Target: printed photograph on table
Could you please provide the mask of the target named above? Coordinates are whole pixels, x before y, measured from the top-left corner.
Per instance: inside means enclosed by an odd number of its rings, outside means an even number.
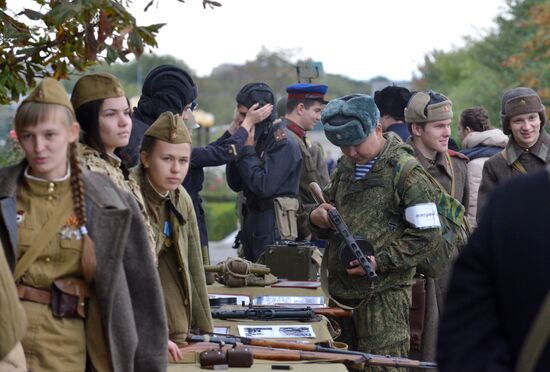
[[[320,296],[259,296],[253,300],[253,305],[286,305],[284,306],[293,305],[306,305],[314,307],[317,306],[325,306],[325,302],[324,297]]]
[[[269,326],[247,325],[238,325],[239,336],[253,338],[316,338],[315,334],[311,325],[275,325]]]

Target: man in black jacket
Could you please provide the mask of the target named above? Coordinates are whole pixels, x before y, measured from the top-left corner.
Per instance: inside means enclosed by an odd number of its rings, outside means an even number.
[[[439,329],[437,361],[441,372],[454,371],[500,371],[527,370],[525,364],[518,365],[518,359],[528,334],[533,328],[533,322],[550,290],[550,277],[548,273],[550,232],[548,218],[550,207],[550,190],[549,173],[548,169],[528,176],[515,178],[492,192],[486,211],[468,245],[464,248],[455,264]],[[534,371],[550,371],[550,343],[546,343],[541,352],[535,365]],[[550,317],[546,315],[546,323]]]

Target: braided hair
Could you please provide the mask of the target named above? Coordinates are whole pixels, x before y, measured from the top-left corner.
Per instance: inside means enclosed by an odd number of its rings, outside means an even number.
[[[464,129],[469,128],[474,131],[478,132],[482,132],[493,128],[490,120],[488,111],[482,107],[472,107],[474,108],[465,109],[461,114],[459,123]]]
[[[85,199],[85,192],[84,183],[82,177],[82,171],[79,164],[77,142],[69,143],[68,153],[71,175],[70,179],[74,206],[74,211],[79,223],[78,227],[83,239],[83,245],[81,261],[84,277],[87,282],[91,282],[95,274],[96,264],[95,247],[93,241],[89,235],[86,226],[87,221]],[[62,121],[67,127],[71,124],[76,121],[74,114],[65,106],[57,104],[32,102],[28,102],[18,108],[14,121],[15,130],[19,136],[27,125],[42,122],[53,117],[57,120]]]

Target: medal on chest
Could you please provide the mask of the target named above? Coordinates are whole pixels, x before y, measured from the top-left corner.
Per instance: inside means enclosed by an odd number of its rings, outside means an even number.
[[[23,210],[19,210],[17,211],[16,220],[17,224],[18,224],[22,223],[25,217],[25,211]]]
[[[59,232],[60,238],[62,240],[69,239],[82,240],[82,235],[79,228],[80,223],[77,217],[73,213],[68,219],[64,225]]]

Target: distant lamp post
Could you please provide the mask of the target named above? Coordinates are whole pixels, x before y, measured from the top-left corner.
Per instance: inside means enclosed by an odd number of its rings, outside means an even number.
[[[215,116],[211,113],[203,110],[199,109],[192,112],[196,121],[200,126],[198,130],[200,134],[199,137],[200,137],[199,144],[202,145],[207,145],[209,142],[209,136],[210,128],[214,125],[215,121]]]
[[[303,81],[311,84],[313,80],[319,78],[324,75],[324,71],[322,62],[317,62],[309,60],[305,61],[298,61],[296,68],[297,76],[299,84]]]

